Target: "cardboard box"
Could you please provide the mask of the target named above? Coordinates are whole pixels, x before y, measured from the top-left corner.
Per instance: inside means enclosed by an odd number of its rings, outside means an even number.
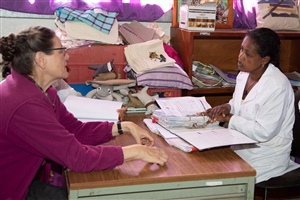
[[[215,30],[216,16],[216,10],[217,4],[214,2],[208,2],[201,5],[194,6],[190,5],[182,5],[180,8],[180,18],[179,27],[185,29],[199,31],[205,31],[209,32]]]

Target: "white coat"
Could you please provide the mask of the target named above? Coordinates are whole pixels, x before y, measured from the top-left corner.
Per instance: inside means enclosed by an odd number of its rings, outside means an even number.
[[[244,72],[240,72],[237,78],[236,87],[232,98],[229,103],[231,106],[231,112],[233,115],[229,121],[228,128],[234,129],[257,141],[257,144],[232,146],[232,149],[252,166],[256,171],[256,183],[264,181],[276,176],[280,176],[284,173],[288,166],[290,158],[291,145],[293,137],[292,132],[294,121],[294,93],[290,83],[286,76],[277,68],[274,65],[270,64],[256,85],[252,89],[244,100],[242,100],[243,93],[249,73]]]

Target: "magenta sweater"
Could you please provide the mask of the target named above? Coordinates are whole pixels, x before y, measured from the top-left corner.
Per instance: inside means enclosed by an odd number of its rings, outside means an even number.
[[[65,107],[60,101],[54,88],[50,87],[47,91],[54,104],[46,96],[28,77],[19,74],[12,70],[12,72],[0,86],[0,192],[0,199],[24,199],[29,186],[45,159],[50,159],[74,171],[83,172],[110,169],[122,164],[124,160],[123,152],[120,146],[95,146],[106,142],[113,138],[111,130],[113,123],[105,122],[93,122],[83,123],[77,120],[72,114],[67,111]]]

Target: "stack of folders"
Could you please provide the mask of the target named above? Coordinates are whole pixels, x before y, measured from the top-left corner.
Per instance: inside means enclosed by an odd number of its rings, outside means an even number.
[[[205,97],[175,97],[173,98],[160,98],[156,100],[161,109],[154,113],[153,114],[152,119],[145,119],[144,122],[149,128],[153,132],[159,133],[170,145],[177,147],[186,152],[190,152],[196,149],[200,151],[217,147],[241,144],[247,144],[256,143],[256,141],[235,130],[220,127],[217,122],[210,124],[206,123],[207,119],[202,116],[197,116],[196,114],[204,111],[211,107],[206,101]]]

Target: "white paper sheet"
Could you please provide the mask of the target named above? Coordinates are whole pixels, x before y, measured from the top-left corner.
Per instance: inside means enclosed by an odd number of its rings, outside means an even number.
[[[177,116],[181,116],[183,117],[189,115],[194,115],[198,112],[202,112],[212,107],[207,103],[205,97],[193,97],[187,96],[185,97],[180,97],[164,98],[160,98],[156,99],[156,101],[160,107],[164,112],[167,115]]]
[[[143,119],[144,122],[150,130],[150,131],[163,137],[168,144],[177,148],[185,152],[191,152],[197,150],[197,149],[190,144],[180,138],[158,124],[157,123],[153,123],[151,119]]]
[[[122,106],[122,102],[94,99],[69,95],[65,101],[64,104],[69,112],[70,112],[77,118],[85,122],[88,121],[114,121],[112,122],[118,121],[118,116],[117,109],[120,109]]]

